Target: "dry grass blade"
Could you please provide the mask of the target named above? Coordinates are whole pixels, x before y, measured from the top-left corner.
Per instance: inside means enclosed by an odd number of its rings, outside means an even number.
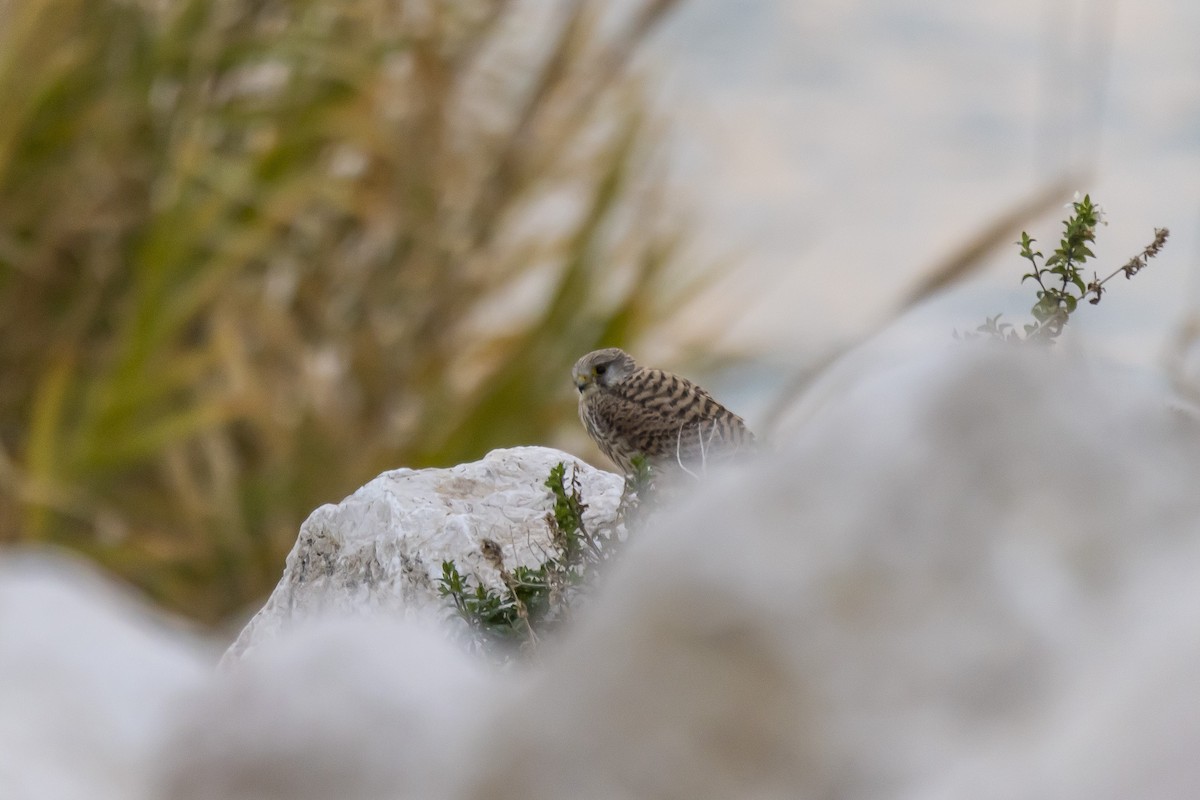
[[[934,294],[967,278],[981,267],[989,255],[1011,244],[1023,225],[1060,205],[1081,185],[1086,185],[1088,178],[1082,174],[1071,174],[1048,184],[996,216],[941,262],[929,270],[898,306],[900,311],[906,310]]]

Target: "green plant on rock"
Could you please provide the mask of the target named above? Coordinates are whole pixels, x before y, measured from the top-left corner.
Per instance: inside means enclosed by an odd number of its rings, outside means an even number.
[[[452,600],[455,614],[466,623],[472,644],[480,651],[503,658],[535,651],[542,638],[570,619],[574,604],[602,578],[607,566],[616,558],[630,535],[640,529],[646,511],[653,506],[652,472],[644,459],[635,459],[635,474],[627,480],[613,522],[594,531],[584,522],[585,505],[577,472],[561,462],[553,467],[544,485],[550,491],[551,507],[545,516],[552,551],[538,567],[521,566],[508,570],[499,544],[485,538],[481,544],[481,555],[499,574],[500,588],[493,588],[474,578],[464,578],[454,561],[444,561],[438,584],[439,594]]]

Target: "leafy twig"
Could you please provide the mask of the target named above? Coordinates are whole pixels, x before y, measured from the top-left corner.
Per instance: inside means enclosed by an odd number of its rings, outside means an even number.
[[[1106,224],[1102,208],[1092,202],[1088,194],[1070,204],[1073,212],[1063,223],[1063,235],[1056,250],[1048,257],[1034,247],[1036,240],[1023,231],[1018,245],[1021,257],[1030,263],[1032,270],[1023,275],[1022,282],[1032,279],[1037,285],[1036,301],[1031,310],[1034,322],[1023,325],[1023,334],[1010,324],[999,322],[1000,316],[990,317],[974,333],[1006,341],[1052,341],[1059,336],[1080,302],[1086,299],[1092,306],[1099,303],[1108,281],[1122,272],[1129,279],[1146,266],[1149,260],[1160,252],[1170,234],[1166,228],[1157,228],[1152,242],[1124,265],[1102,279],[1094,272],[1091,282],[1085,282],[1080,268],[1095,255],[1090,246],[1094,243],[1097,225]]]

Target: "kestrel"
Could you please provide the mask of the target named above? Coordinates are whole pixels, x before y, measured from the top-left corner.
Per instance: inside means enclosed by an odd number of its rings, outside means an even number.
[[[579,393],[579,413],[586,430],[602,451],[627,475],[633,474],[632,459],[640,453],[650,466],[660,470],[680,467],[689,472],[715,459],[752,446],[755,439],[742,419],[712,398],[704,389],[682,377],[656,369],[641,368],[628,354],[617,348],[608,348],[589,353],[578,360],[573,369],[573,378]]]

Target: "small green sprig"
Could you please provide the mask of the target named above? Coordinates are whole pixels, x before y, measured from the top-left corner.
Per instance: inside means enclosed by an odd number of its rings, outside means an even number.
[[[1027,336],[1054,339],[1060,334],[1070,315],[1076,310],[1078,302],[1087,292],[1087,285],[1080,272],[1081,266],[1095,255],[1089,247],[1095,240],[1095,230],[1102,218],[1100,209],[1092,203],[1089,194],[1072,204],[1074,213],[1063,222],[1064,233],[1058,248],[1039,265],[1039,259],[1044,259],[1041,251],[1032,250],[1036,241],[1023,231],[1019,243],[1021,257],[1030,262],[1033,270],[1022,276],[1022,283],[1032,278],[1038,284],[1037,301],[1031,311],[1037,323],[1025,327]]]
[[[518,638],[519,629],[517,624],[518,618],[515,605],[477,582],[473,587],[470,581],[464,579],[452,561],[442,561],[442,574],[438,580],[439,596],[452,598],[457,616],[466,622],[478,642],[484,647],[497,647],[510,644]]]
[[[1089,195],[1071,202],[1072,213],[1063,223],[1063,234],[1058,247],[1048,258],[1034,248],[1037,241],[1023,231],[1017,244],[1023,257],[1033,268],[1022,276],[1022,283],[1031,279],[1037,283],[1036,301],[1031,310],[1034,322],[1023,325],[1023,334],[1011,324],[1000,322],[1000,315],[989,317],[974,333],[1006,341],[1036,341],[1051,342],[1058,337],[1081,301],[1086,299],[1091,306],[1098,304],[1105,290],[1105,284],[1119,273],[1130,278],[1147,265],[1148,261],[1160,252],[1170,232],[1165,228],[1157,228],[1152,242],[1124,265],[1102,279],[1095,272],[1090,282],[1085,279],[1081,268],[1087,261],[1096,258],[1090,246],[1095,242],[1097,225],[1107,225],[1101,206],[1093,203]]]

